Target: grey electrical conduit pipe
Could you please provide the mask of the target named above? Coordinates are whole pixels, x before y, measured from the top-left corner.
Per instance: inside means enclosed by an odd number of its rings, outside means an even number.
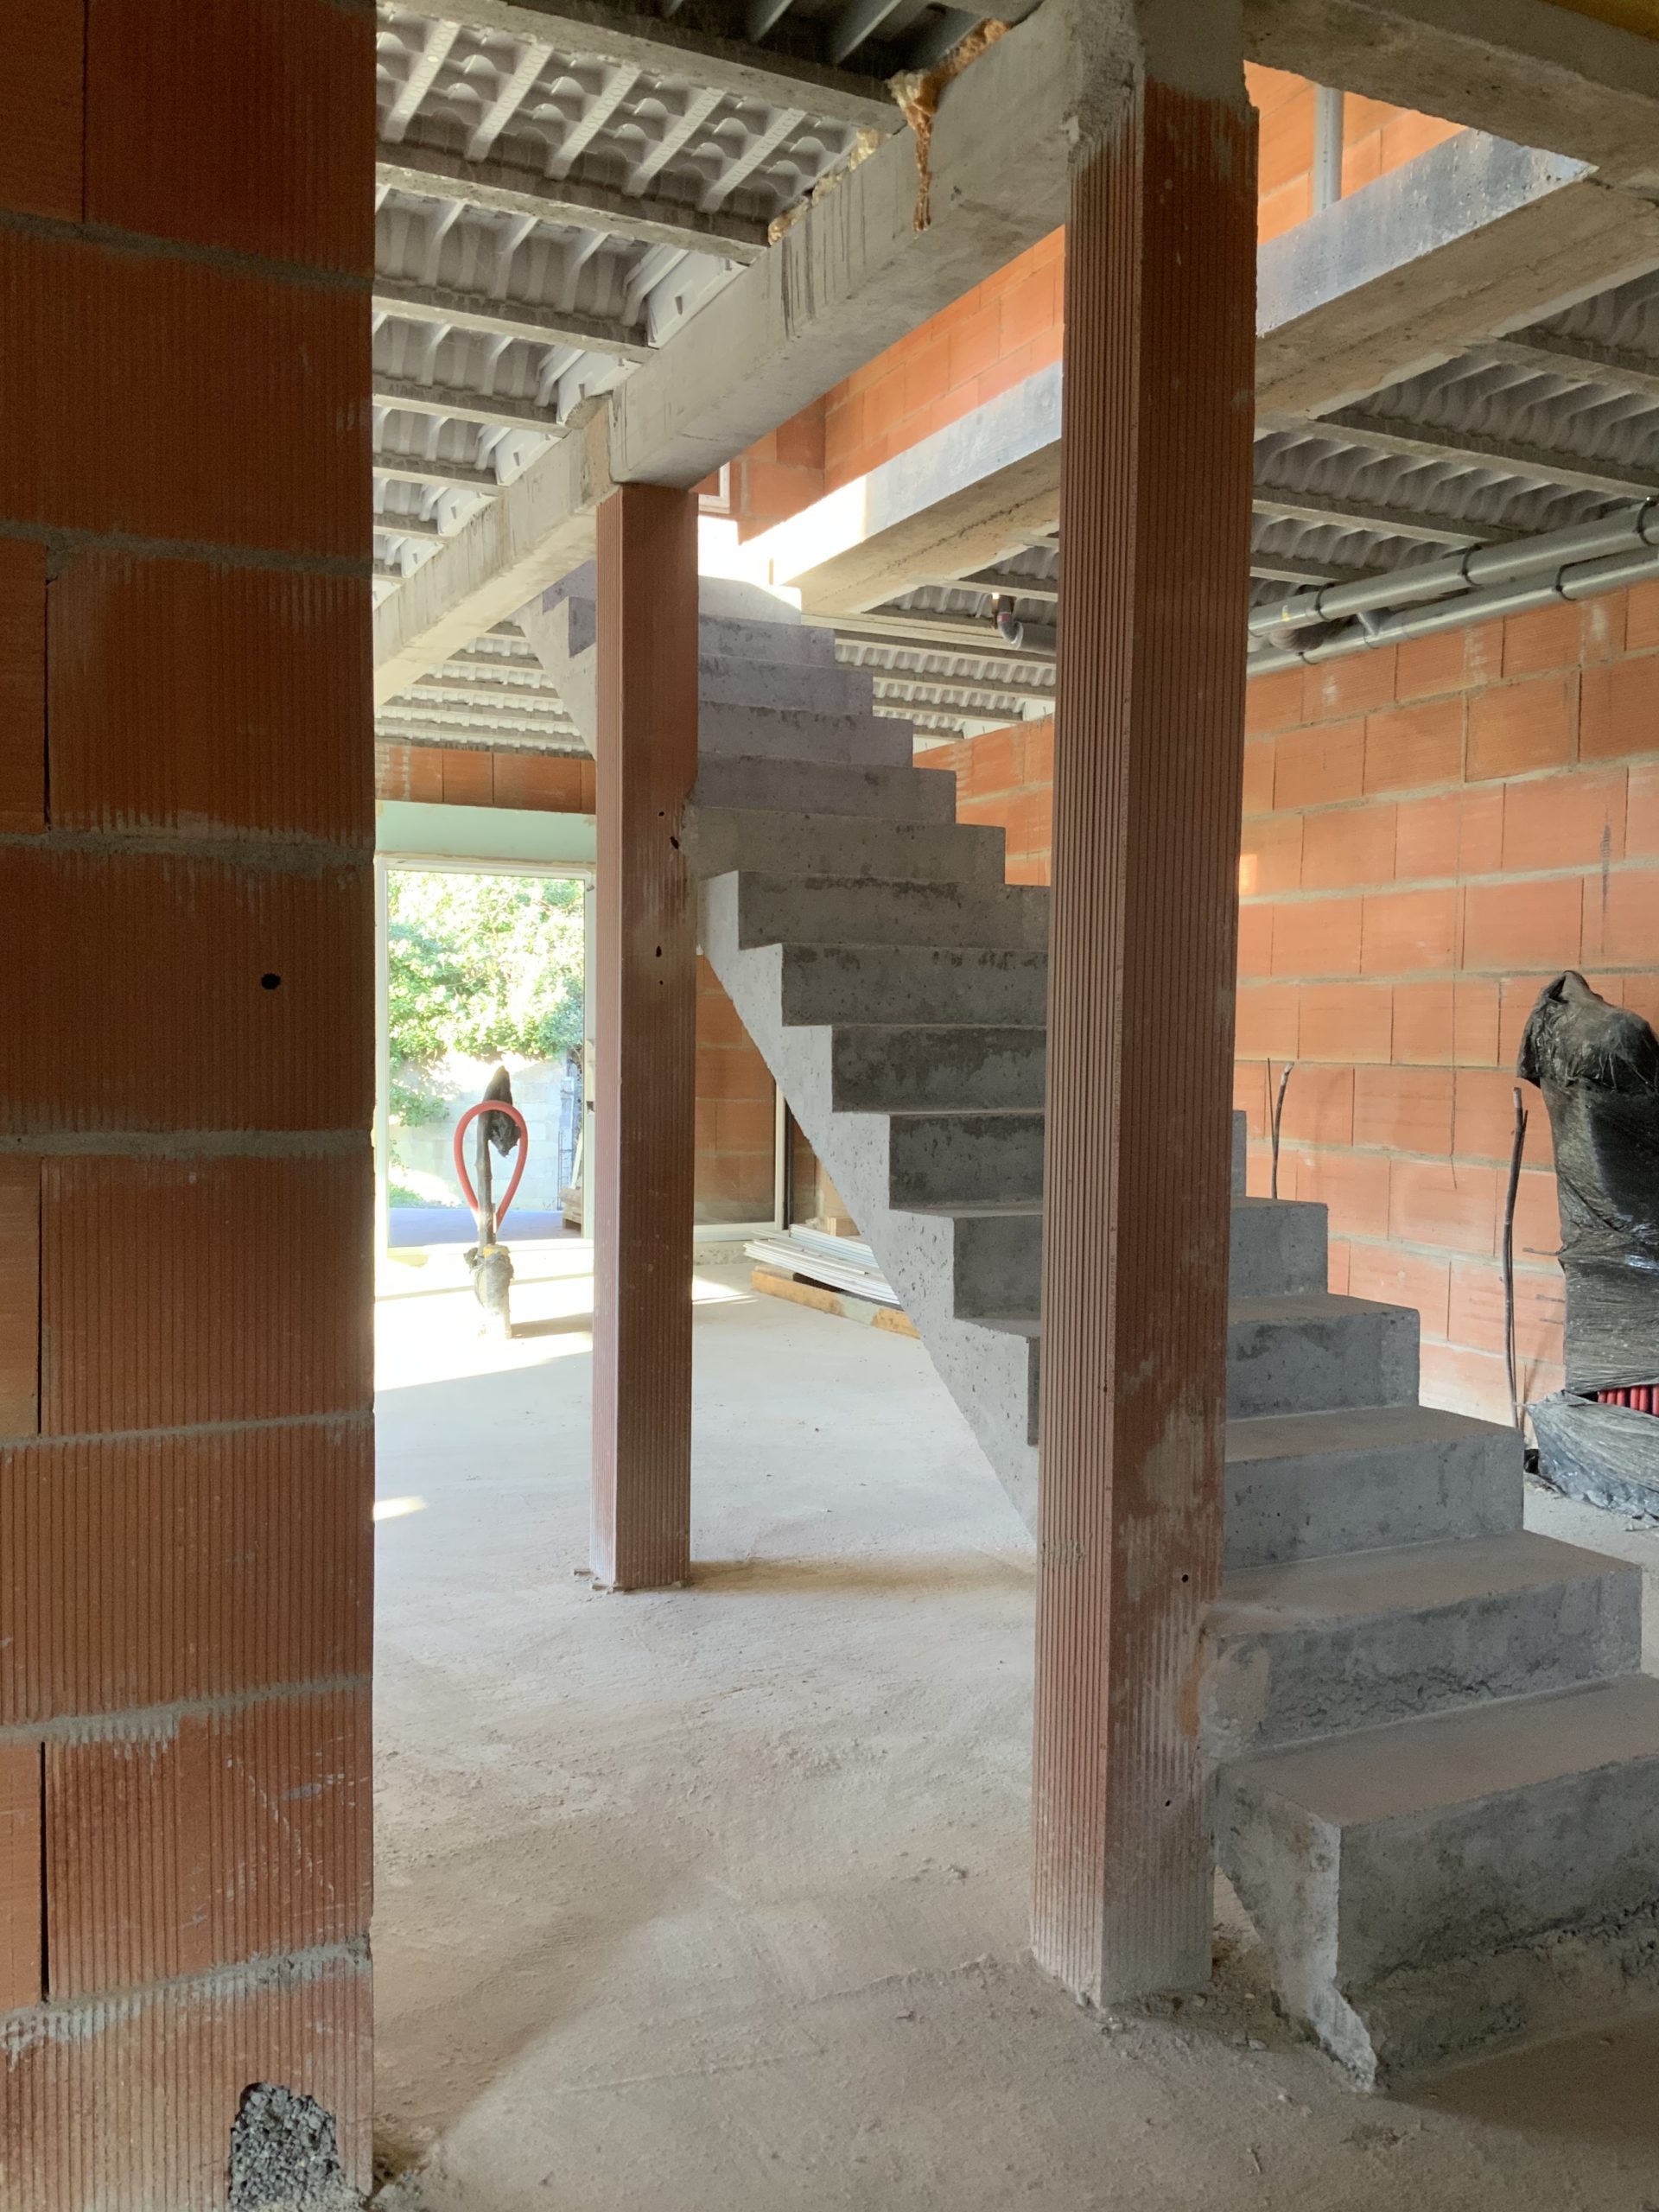
[[[1622,520],[1611,518],[1541,537],[1525,544],[1472,550],[1468,554],[1347,585],[1324,587],[1253,611],[1249,626],[1252,639],[1352,617],[1350,626],[1304,648],[1286,641],[1250,652],[1247,671],[1252,675],[1306,664],[1474,622],[1530,610],[1557,600],[1575,601],[1659,575],[1659,500],[1649,499]]]

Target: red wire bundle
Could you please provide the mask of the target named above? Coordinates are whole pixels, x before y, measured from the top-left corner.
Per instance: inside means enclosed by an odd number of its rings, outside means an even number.
[[[1600,1402],[1622,1405],[1654,1415],[1659,1415],[1659,1385],[1645,1385],[1617,1389],[1604,1389],[1594,1394]]]

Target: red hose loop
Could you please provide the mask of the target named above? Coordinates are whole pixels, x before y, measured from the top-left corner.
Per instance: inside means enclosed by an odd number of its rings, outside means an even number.
[[[495,1226],[498,1231],[513,1199],[526,1164],[529,1145],[527,1123],[521,1109],[509,1102],[481,1101],[467,1109],[458,1122],[454,1135],[453,1154],[455,1171],[469,1207],[482,1229],[476,1192],[466,1170],[461,1140],[475,1117],[486,1111],[505,1113],[517,1123],[520,1136],[516,1162],[505,1192],[495,1211]]]

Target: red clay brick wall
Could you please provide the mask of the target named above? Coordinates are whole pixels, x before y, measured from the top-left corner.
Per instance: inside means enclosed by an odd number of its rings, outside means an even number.
[[[695,1217],[700,1225],[772,1221],[776,1203],[776,1091],[769,1071],[708,962],[699,954],[697,966],[696,1100],[696,1141]]]
[[[1060,359],[1065,232],[1057,230],[831,391],[824,399],[823,488],[828,493],[857,478]]]
[[[377,748],[376,795],[378,798],[593,814],[594,809],[594,763],[590,756],[563,757],[521,752],[384,744]]]
[[[1258,680],[1250,687],[1242,886],[1237,1101],[1249,1114],[1251,1189],[1266,1191],[1268,1086],[1292,1058],[1280,1192],[1330,1207],[1333,1287],[1416,1306],[1423,1319],[1424,1392],[1429,1401],[1503,1419],[1507,1412],[1498,1253],[1519,1035],[1539,988],[1564,967],[1580,967],[1600,992],[1659,1024],[1659,586]],[[1046,880],[1047,769],[1039,725],[1026,725],[923,756],[959,775],[959,817],[1009,828],[1011,878]],[[1526,1395],[1542,1395],[1560,1380],[1562,1302],[1548,1121],[1529,1090],[1530,1124],[1517,1211],[1518,1342]]]
[[[9,924],[0,963],[0,2198],[29,2212],[204,2212],[224,2204],[232,2128],[245,2090],[264,2081],[314,2096],[334,2117],[348,2177],[370,2182],[368,1666],[370,1620],[372,949],[368,378],[373,15],[331,0],[13,0],[0,121],[0,807]]]
[[[917,766],[957,774],[957,820],[1002,828],[1006,834],[1006,875],[1008,881],[1045,885],[1050,881],[1052,829],[1053,721],[1050,717],[986,733],[973,740],[931,748],[917,756]]]
[[[1312,179],[1315,130],[1315,87],[1306,80],[1272,69],[1246,64],[1247,86],[1260,115],[1258,235],[1265,241],[1294,226],[1313,213]],[[1344,197],[1456,133],[1457,125],[1348,92],[1344,100],[1343,191]]]

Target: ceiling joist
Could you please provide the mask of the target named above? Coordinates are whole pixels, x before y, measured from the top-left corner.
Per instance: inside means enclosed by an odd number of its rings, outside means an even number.
[[[1307,427],[1317,435],[1327,429],[1341,439],[1405,458],[1486,470],[1543,484],[1584,491],[1611,499],[1637,499],[1659,494],[1659,474],[1624,463],[1596,461],[1589,457],[1532,447],[1462,429],[1440,429],[1427,424],[1382,420],[1362,410],[1344,410],[1319,418]]]
[[[556,415],[528,400],[486,395],[468,389],[423,384],[374,374],[370,395],[374,404],[407,411],[479,423],[489,427],[531,430],[550,438],[558,437],[562,427]]]
[[[499,161],[472,162],[456,154],[405,145],[382,153],[377,165],[377,180],[383,187],[572,228],[602,231],[609,236],[708,253],[732,261],[748,262],[759,257],[767,245],[767,224],[724,208],[713,212],[659,196],[632,194],[606,185],[570,178],[555,181]]]
[[[683,27],[672,19],[595,0],[397,0],[400,14],[457,22],[466,29],[503,33],[524,41],[544,43],[562,55],[587,56],[634,67],[656,79],[682,79],[728,96],[776,107],[796,107],[816,118],[892,135],[902,126],[899,111],[880,79],[832,67],[781,48],[765,48]]]
[[[501,484],[494,470],[458,461],[376,451],[371,462],[374,474],[389,481],[470,490],[491,496],[500,490]]]
[[[403,319],[550,346],[573,346],[637,363],[649,359],[652,349],[636,327],[610,320],[491,299],[445,288],[377,275],[372,292],[372,305],[377,311]]]

